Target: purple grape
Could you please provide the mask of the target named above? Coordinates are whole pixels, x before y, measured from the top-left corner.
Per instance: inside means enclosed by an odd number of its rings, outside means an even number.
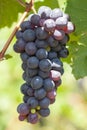
[[[69,54],[69,52],[67,48],[63,48],[60,52],[59,50],[58,56],[59,54],[59,57],[66,58]]]
[[[43,27],[38,27],[36,30],[36,37],[40,40],[44,40],[48,38],[49,34],[48,31],[47,33]]]
[[[21,66],[24,71],[25,71],[27,67],[27,63],[23,62]]]
[[[38,51],[36,53],[37,58],[40,60],[42,59],[46,59],[48,55],[48,52],[44,49],[38,49]]]
[[[20,57],[22,61],[26,63],[28,58],[29,58],[28,54],[25,52],[24,52],[20,54]]]
[[[38,71],[38,69],[32,69],[26,68],[26,73],[27,77],[31,77],[30,78],[37,75]]]
[[[42,88],[35,90],[34,94],[35,98],[39,100],[43,99],[46,95],[46,91]]]
[[[57,53],[53,51],[50,51],[48,54],[48,58],[51,60],[55,58],[57,58]]]
[[[47,43],[48,42],[50,47],[54,47],[58,46],[59,43],[58,40],[55,39],[51,36],[47,39]]]
[[[63,16],[63,12],[58,8],[54,8],[56,9],[53,9],[50,15],[50,18],[54,19],[54,20],[58,18]]]
[[[27,118],[27,121],[32,124],[36,124],[38,121],[38,114],[37,113],[31,114],[33,113],[30,113]]]
[[[36,36],[35,35],[35,31],[31,29],[28,29],[24,31],[23,34],[23,39],[27,42],[33,42],[35,40]]]
[[[34,96],[34,91],[30,85],[27,90],[27,94],[29,97]]]
[[[35,54],[37,50],[37,49],[34,42],[30,42],[26,44],[25,49],[26,53],[31,56]]]
[[[38,105],[38,100],[34,97],[30,97],[27,101],[27,103],[30,109],[31,108],[36,108]]]
[[[31,16],[31,23],[36,26],[40,26],[39,22],[40,20],[40,16],[37,14],[35,14]]]
[[[66,33],[68,34],[74,32],[75,28],[75,27],[72,22],[69,21],[67,25],[67,28]]]
[[[20,114],[18,118],[20,121],[24,121],[25,120],[27,116],[26,115],[22,115]]]
[[[47,92],[51,91],[55,88],[55,84],[53,80],[49,78],[48,78],[44,80],[44,88]]]
[[[52,9],[46,6],[41,6],[38,10],[38,14],[42,17],[40,18],[46,19],[50,17],[51,10]]]
[[[26,21],[22,22],[22,24],[20,26],[23,32],[24,31],[28,29],[33,29],[35,27],[30,23],[32,22]]]
[[[24,103],[28,103],[27,102],[29,98],[29,96],[28,95],[24,95],[23,98]]]
[[[60,30],[55,30],[53,34],[53,37],[57,40],[62,40],[63,39],[65,35],[64,31]]]
[[[39,76],[34,76],[36,77],[33,77],[31,81],[31,85],[33,89],[38,89],[42,87],[43,83],[43,79]]]
[[[27,94],[27,91],[29,87],[25,82],[24,84],[22,84],[20,89],[23,94]]]
[[[18,39],[22,38],[23,34],[21,30],[20,30],[16,32],[16,38]]]
[[[29,108],[27,104],[26,103],[22,103],[20,104],[19,104],[17,108],[17,112],[21,114],[22,115],[27,115],[29,112]]]
[[[47,108],[50,104],[50,100],[46,97],[44,98],[43,99],[39,101],[39,104],[41,108]]]
[[[47,97],[50,99],[55,99],[56,95],[56,91],[54,90],[51,91],[47,93]]]
[[[55,70],[51,70],[50,73],[50,78],[54,81],[58,81],[60,78],[61,77],[61,73],[60,72]]]
[[[44,108],[46,109],[41,109],[40,108],[39,113],[42,117],[46,117],[49,116],[50,112],[50,109],[48,108]]]
[[[69,40],[69,35],[66,34],[62,40],[60,40],[60,44],[66,46],[66,44]]]
[[[16,43],[14,44],[13,48],[16,53],[20,53],[24,52],[26,44],[24,40],[21,38],[22,39],[18,39]]]
[[[60,86],[62,82],[62,80],[60,78],[59,80],[55,82],[55,86],[56,88]]]
[[[55,21],[51,19],[49,19],[45,20],[45,22],[43,24],[44,27],[46,31],[50,32],[54,31],[56,26]]]
[[[62,29],[67,26],[68,21],[67,18],[63,17],[59,17],[60,18],[57,18],[55,23],[56,23],[57,30],[58,29]]]
[[[39,64],[39,59],[38,61],[37,57],[34,56],[30,57],[27,61],[27,66],[31,69],[36,69],[37,68]]]
[[[42,77],[44,79],[49,77],[50,76],[50,72],[46,72],[39,70],[38,75]]]
[[[48,45],[47,41],[43,40],[38,40],[38,38],[35,42],[35,44],[37,48],[41,48],[42,49],[43,48],[47,48],[48,46]]]
[[[39,67],[42,71],[47,72],[51,70],[52,66],[51,61],[48,59],[44,59],[39,62]]]

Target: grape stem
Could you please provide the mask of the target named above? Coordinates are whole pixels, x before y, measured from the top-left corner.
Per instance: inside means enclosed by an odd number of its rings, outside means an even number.
[[[9,37],[4,46],[0,53],[0,61],[4,59],[4,57],[5,53],[9,46],[12,40],[15,35],[15,34],[19,28],[21,23],[23,22],[26,17],[29,11],[30,12],[32,9],[35,14],[36,12],[34,6],[34,0],[31,0],[30,3],[25,3],[21,1],[23,0],[17,0],[20,4],[26,8],[21,18],[17,24]]]

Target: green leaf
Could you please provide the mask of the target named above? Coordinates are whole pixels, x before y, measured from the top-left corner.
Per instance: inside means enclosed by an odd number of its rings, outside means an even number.
[[[0,28],[4,27],[5,26],[11,27],[12,23],[16,21],[17,21],[18,17],[18,13],[21,12],[23,12],[24,8],[16,1],[18,0],[0,0]]]
[[[75,25],[76,29],[75,33],[71,36],[71,39],[68,45],[69,45],[70,55],[67,61],[71,63],[72,65],[72,71],[74,75],[77,78],[75,79],[81,78],[87,75],[87,0],[82,0],[84,1],[78,0],[68,0],[67,3],[66,9],[65,12],[67,12],[71,17],[71,22],[72,20]],[[74,43],[73,45],[71,44]]]
[[[72,71],[77,79],[81,78],[85,76],[87,76],[87,47],[84,47],[80,45],[80,47],[78,47],[78,50],[75,55],[77,56],[74,56],[72,67],[73,67],[73,71]]]

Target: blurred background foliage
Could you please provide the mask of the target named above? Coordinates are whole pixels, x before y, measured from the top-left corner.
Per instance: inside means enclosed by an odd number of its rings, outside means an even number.
[[[22,77],[21,61],[19,55],[14,52],[12,48],[13,48],[13,44],[15,43],[16,39],[14,38],[11,45],[10,46],[7,51],[7,54],[9,54],[13,57],[8,60],[5,60],[1,62],[0,63],[0,130],[41,130],[39,129],[46,130],[87,130],[87,76],[86,78],[87,72],[87,44],[86,40],[87,32],[87,28],[86,24],[87,20],[87,1],[85,0],[82,1],[78,0],[49,0],[37,0],[35,1],[35,5],[36,9],[42,5],[48,5],[52,8],[59,7],[63,9],[64,11],[69,13],[77,28],[75,34],[72,34],[71,39],[68,45],[70,52],[70,56],[65,60],[64,61],[64,66],[65,72],[63,76],[62,77],[62,84],[58,89],[56,100],[54,104],[50,106],[51,112],[50,116],[47,118],[41,119],[39,123],[36,125],[32,125],[25,122],[20,122],[18,119],[18,115],[16,111],[16,108],[19,103],[22,102],[22,95],[20,92],[20,87],[23,82]],[[11,0],[7,1],[5,0],[0,0],[0,50],[2,49],[4,44],[8,38],[17,22],[20,18],[24,9],[15,1],[17,0]],[[76,52],[75,48],[79,50]],[[73,62],[70,60],[73,59]],[[77,78],[78,80],[75,79]]]

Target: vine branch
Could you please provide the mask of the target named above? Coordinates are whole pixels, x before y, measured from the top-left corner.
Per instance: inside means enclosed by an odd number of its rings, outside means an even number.
[[[34,8],[34,0],[31,0],[30,3],[26,3],[21,0],[17,0],[22,6],[26,8],[24,13],[23,14],[21,18],[15,27],[13,31],[6,42],[3,48],[0,53],[0,61],[3,60],[5,53],[9,46],[12,40],[15,35],[15,34],[19,28],[21,23],[23,22],[29,11],[30,13],[30,10],[33,10],[35,14],[36,12]]]

